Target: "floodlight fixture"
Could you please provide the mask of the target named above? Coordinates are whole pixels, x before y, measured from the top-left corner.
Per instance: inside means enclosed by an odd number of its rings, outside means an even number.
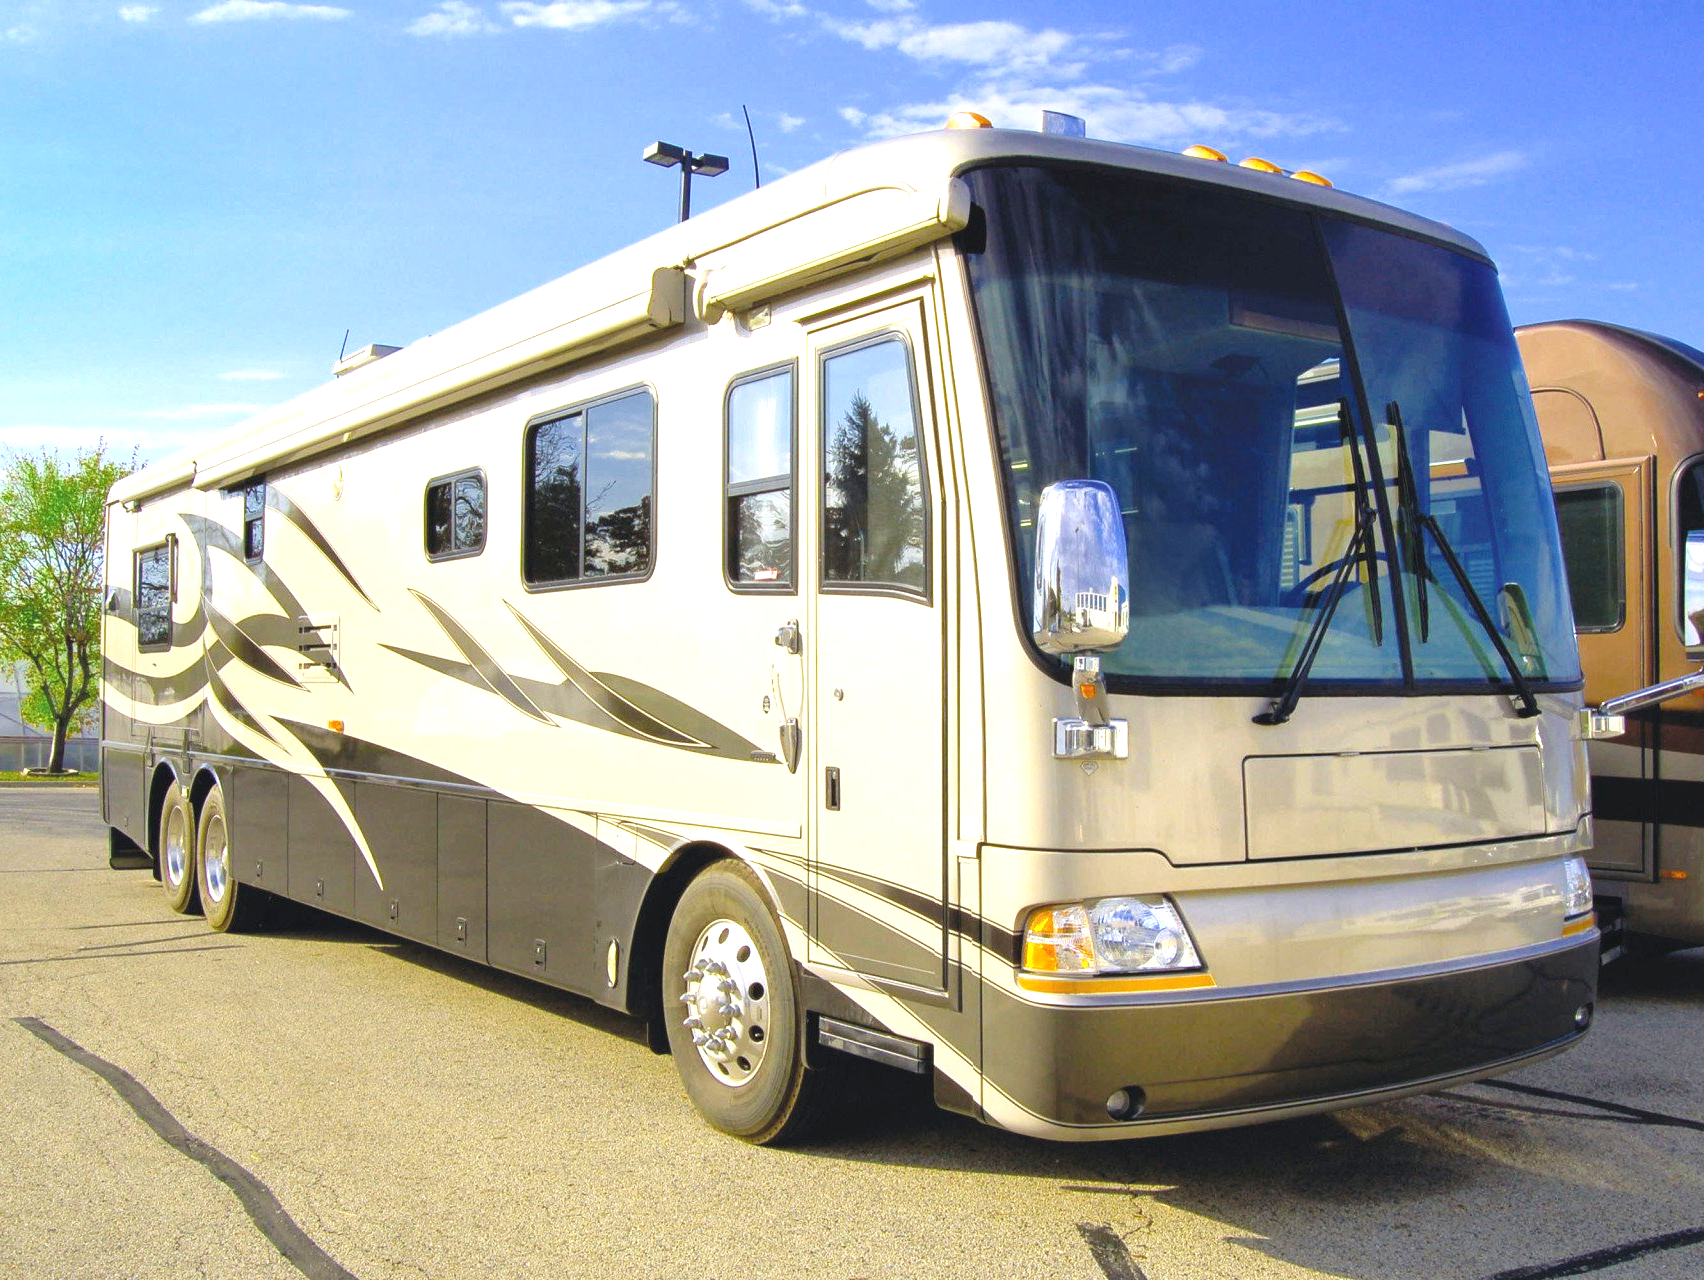
[[[691,179],[694,173],[709,177],[719,176],[727,171],[729,164],[728,157],[711,153],[693,154],[689,149],[658,140],[646,147],[642,154],[643,161],[665,167],[679,166],[681,170],[679,221],[684,222],[690,215],[690,197]]]

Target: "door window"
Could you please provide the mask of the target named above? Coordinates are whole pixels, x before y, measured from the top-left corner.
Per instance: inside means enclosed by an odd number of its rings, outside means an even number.
[[[824,588],[886,589],[927,596],[929,579],[926,548],[927,495],[915,389],[908,346],[896,334],[826,356],[822,363],[821,441],[823,464],[822,580]]]
[[[1576,628],[1580,632],[1614,632],[1624,624],[1626,597],[1622,495],[1618,485],[1606,484],[1559,489],[1554,494]]]

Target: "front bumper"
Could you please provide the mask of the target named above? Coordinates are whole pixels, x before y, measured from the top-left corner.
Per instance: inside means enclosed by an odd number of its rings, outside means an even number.
[[[1574,1014],[1595,1001],[1599,949],[1593,933],[1498,961],[1382,980],[1199,999],[1084,1005],[1041,1004],[993,991],[985,1016],[985,1079],[1000,1098],[985,1097],[987,1118],[1012,1129],[1055,1138],[1121,1138],[1259,1122],[1417,1092],[1493,1073],[1558,1052],[1584,1036]],[[1146,1102],[1139,1117],[1115,1123],[1108,1114],[1108,1098],[1118,1090],[1139,1091]]]

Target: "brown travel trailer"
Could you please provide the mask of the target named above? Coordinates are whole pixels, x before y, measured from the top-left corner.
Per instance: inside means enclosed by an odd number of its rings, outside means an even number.
[[[1704,394],[1704,352],[1664,337],[1598,322],[1562,321],[1525,326],[1515,331],[1529,379],[1553,482],[1589,705],[1626,713],[1624,733],[1592,740],[1588,746],[1596,840],[1590,860],[1609,960],[1622,939],[1632,948],[1657,950],[1704,944],[1704,694],[1692,680],[1704,654]]]

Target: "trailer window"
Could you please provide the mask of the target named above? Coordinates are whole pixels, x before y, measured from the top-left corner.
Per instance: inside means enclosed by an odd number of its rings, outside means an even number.
[[[1625,580],[1622,496],[1618,485],[1607,484],[1558,489],[1555,495],[1558,519],[1576,629],[1581,632],[1612,632],[1621,629],[1625,615]]]
[[[169,648],[171,637],[172,571],[171,558],[174,544],[167,543],[136,551],[134,571],[138,648],[143,651],[157,651]]]
[[[1687,606],[1696,604],[1696,586],[1689,600],[1687,590],[1689,578],[1695,582],[1704,568],[1698,564],[1700,535],[1704,535],[1704,458],[1694,458],[1679,468],[1675,485],[1675,560],[1678,582],[1672,598],[1675,602],[1676,622],[1684,643],[1689,649],[1703,643],[1699,627],[1687,611]]]
[[[425,542],[428,559],[437,560],[477,555],[482,549],[485,541],[485,477],[478,470],[430,481],[426,489]]]
[[[265,482],[248,485],[244,490],[243,539],[245,561],[253,563],[262,559],[264,548],[264,517],[266,490]]]
[[[826,357],[822,365],[823,534],[822,541],[823,585],[887,586],[922,594],[928,589],[925,516],[927,508],[915,396],[909,352],[903,340],[893,336]]]
[[[553,586],[585,581],[644,577],[653,561],[653,524],[655,403],[649,391],[639,390],[582,406],[530,425],[526,435],[526,497],[524,519],[523,572],[528,585]]]
[[[793,455],[795,423],[794,370],[792,365],[739,378],[730,388],[726,399],[725,520],[725,569],[728,582],[737,590],[792,589],[794,578],[792,525]]]

